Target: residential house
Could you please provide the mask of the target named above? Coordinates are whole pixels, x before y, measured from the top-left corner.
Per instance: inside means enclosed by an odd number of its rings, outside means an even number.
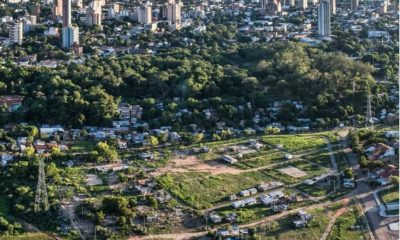
[[[228,155],[222,155],[220,159],[224,161],[225,162],[229,163],[230,164],[234,164],[238,162],[238,160]]]
[[[35,140],[33,144],[35,149],[38,154],[42,154],[45,153],[47,149],[46,144],[44,141],[39,140]]]
[[[14,158],[14,156],[10,154],[5,153],[1,153],[0,156],[0,162],[2,166],[4,166],[8,164],[8,162],[12,161]]]
[[[305,212],[306,211],[300,210],[299,210],[297,214],[298,215],[298,219],[292,222],[296,228],[301,228],[307,226],[308,222],[312,219],[312,215]]]
[[[43,126],[39,129],[41,136],[52,136],[56,133],[63,133],[64,131],[64,129],[59,125],[50,126],[48,125],[41,125]]]
[[[8,113],[9,112],[14,112],[21,108],[24,97],[23,96],[11,95],[6,95],[4,96],[0,96],[0,106],[5,106]]]

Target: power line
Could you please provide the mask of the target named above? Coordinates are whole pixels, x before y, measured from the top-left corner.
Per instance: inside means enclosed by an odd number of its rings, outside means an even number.
[[[39,159],[38,176],[38,180],[34,205],[34,212],[44,211],[48,211],[49,209],[49,204],[48,200],[47,189],[45,179],[45,173],[43,157]]]

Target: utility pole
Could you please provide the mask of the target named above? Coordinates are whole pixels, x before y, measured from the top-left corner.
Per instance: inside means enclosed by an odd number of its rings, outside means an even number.
[[[45,179],[45,174],[44,163],[43,158],[39,158],[38,179],[35,198],[34,207],[34,212],[45,211],[45,212],[49,210],[49,204],[48,200],[47,189]]]

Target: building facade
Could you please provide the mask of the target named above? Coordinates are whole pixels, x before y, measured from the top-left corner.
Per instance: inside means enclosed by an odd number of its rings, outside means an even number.
[[[330,4],[330,0],[323,0],[319,3],[318,8],[318,34],[322,36],[330,36],[331,34],[331,15]]]
[[[143,4],[143,5],[139,7],[138,12],[138,22],[142,23],[143,24],[151,24],[152,22],[152,7],[151,3],[147,2],[149,3]]]
[[[62,47],[65,48],[71,48],[75,45],[79,45],[79,29],[78,27],[68,26],[69,27],[64,27],[62,30]]]
[[[9,32],[9,41],[10,45],[12,45],[16,44],[21,45],[23,40],[23,23],[19,21],[15,21],[10,27]]]

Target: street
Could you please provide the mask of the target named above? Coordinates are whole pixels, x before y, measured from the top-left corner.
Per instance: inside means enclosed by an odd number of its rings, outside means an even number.
[[[382,218],[379,214],[379,208],[377,203],[373,195],[373,190],[364,180],[364,175],[358,165],[357,155],[352,152],[351,153],[351,149],[346,149],[345,151],[348,157],[349,164],[352,168],[354,173],[357,178],[357,187],[355,190],[355,195],[360,201],[363,207],[363,211],[368,220],[370,228],[376,240],[395,240],[399,239],[399,235],[398,231],[392,231],[388,228],[388,224],[398,222],[398,217],[386,218]],[[345,142],[344,145],[348,145]]]

